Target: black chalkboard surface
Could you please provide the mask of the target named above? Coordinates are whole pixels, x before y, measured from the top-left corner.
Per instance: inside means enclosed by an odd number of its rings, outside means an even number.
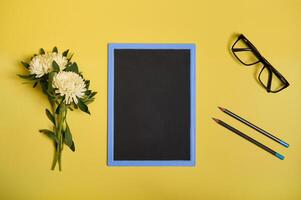
[[[188,44],[109,44],[109,114],[109,145],[108,164],[113,166],[132,165],[141,166],[156,165],[162,166],[166,165],[191,166],[195,164],[195,49],[194,45]]]

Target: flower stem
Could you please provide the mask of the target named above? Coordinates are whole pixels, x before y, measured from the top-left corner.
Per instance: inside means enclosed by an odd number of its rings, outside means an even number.
[[[52,112],[53,117],[54,115],[54,124],[53,129],[54,133],[56,133],[56,129],[58,121],[57,122],[57,117],[55,111],[56,110],[55,106],[55,102],[53,101],[49,98],[48,99],[51,106]],[[59,151],[58,153],[59,148],[57,142],[54,141],[55,151],[55,152],[52,164],[51,170],[54,170],[58,159],[58,157]]]
[[[59,114],[56,114],[55,111],[56,110],[54,104],[50,102],[52,106],[53,114],[55,121],[54,132],[56,133],[57,141],[56,143],[55,141],[55,153],[54,158],[51,169],[54,170],[57,162],[59,166],[59,171],[62,171],[61,156],[63,148],[63,142],[64,138],[63,136],[63,132],[66,116],[67,111],[59,112]]]
[[[58,158],[59,169],[61,172],[62,167],[61,162],[61,156],[63,148],[63,134],[62,134],[63,132],[62,131],[65,119],[64,118],[64,113],[66,112],[60,112],[60,114],[58,116],[59,120],[59,124],[58,127],[59,125],[58,132],[59,149],[58,153],[59,151]]]
[[[57,162],[58,161],[59,151],[59,147],[57,143],[55,146],[55,153],[52,165],[51,170],[54,170]]]

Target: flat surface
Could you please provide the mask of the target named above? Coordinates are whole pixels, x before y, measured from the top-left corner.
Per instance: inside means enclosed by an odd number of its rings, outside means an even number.
[[[190,160],[190,49],[119,49],[116,47],[114,53],[114,134],[114,160],[132,160],[137,161],[150,160],[154,161],[159,160]]]
[[[157,0],[97,1],[69,1],[65,0],[39,1],[33,0],[23,1],[11,0],[0,2],[0,88],[1,93],[0,140],[0,199],[11,200],[79,200],[84,199],[97,200],[102,199],[115,200],[181,200],[185,199],[196,200],[204,199],[213,200],[301,200],[301,137],[300,133],[301,105],[301,63],[300,59],[301,33],[301,0],[239,0],[217,1],[182,0],[168,1]],[[197,134],[196,167],[107,167],[107,43],[195,43],[198,48],[196,56],[197,68]],[[53,147],[50,141],[37,131],[42,128],[49,128],[50,124],[43,111],[49,104],[41,92],[22,82],[15,74],[24,72],[18,61],[37,52],[40,47],[50,50],[55,44],[60,49],[71,49],[81,70],[91,81],[91,88],[98,91],[96,102],[90,105],[91,116],[79,112],[69,113],[69,122],[77,148],[75,153],[65,148],[63,154],[63,173],[50,171],[53,152]],[[235,61],[228,50],[233,41],[232,35],[238,32],[244,33],[268,61],[287,78],[291,85],[279,94],[268,94],[263,90],[254,77],[260,67],[247,68]],[[232,125],[286,156],[285,160],[281,161],[216,124],[210,117],[216,117]],[[217,106],[225,107],[253,123],[290,143],[290,148],[286,149],[219,111]]]

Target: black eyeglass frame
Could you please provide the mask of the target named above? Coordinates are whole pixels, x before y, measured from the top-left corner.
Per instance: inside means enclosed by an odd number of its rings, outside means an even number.
[[[258,76],[258,79],[261,84],[266,90],[268,92],[276,93],[279,92],[289,86],[289,82],[282,76],[280,72],[273,67],[259,52],[255,46],[242,34],[241,34],[233,45],[231,49],[233,54],[238,60],[239,61],[246,66],[251,66],[262,62],[263,66]],[[240,52],[243,51],[251,51],[258,60],[252,63],[246,63],[241,60],[236,54],[235,52]],[[282,83],[284,85],[280,88],[276,90],[271,90],[272,80],[273,73]],[[268,69],[268,80],[266,86],[263,82],[260,77],[264,69]],[[247,46],[247,48],[234,48],[238,41],[239,41],[242,40]]]

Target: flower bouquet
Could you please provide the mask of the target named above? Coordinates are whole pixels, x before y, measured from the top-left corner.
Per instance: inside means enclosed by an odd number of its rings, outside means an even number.
[[[54,170],[57,163],[61,172],[62,167],[61,164],[61,156],[64,145],[66,145],[73,151],[75,151],[75,147],[70,128],[67,122],[67,114],[68,110],[72,111],[79,108],[83,112],[90,114],[89,110],[87,105],[94,100],[96,93],[89,89],[90,82],[89,80],[85,80],[81,72],[79,71],[77,63],[71,61],[72,56],[67,49],[61,54],[55,46],[51,52],[45,52],[42,48],[37,56],[36,54],[27,62],[21,62],[29,73],[26,75],[18,75],[18,76],[31,82],[34,88],[38,85],[40,85],[42,92],[46,95],[51,106],[51,109],[46,109],[46,115],[52,123],[52,130],[44,129],[38,130],[42,133],[49,137],[54,142],[55,148],[55,153],[51,169]]]

